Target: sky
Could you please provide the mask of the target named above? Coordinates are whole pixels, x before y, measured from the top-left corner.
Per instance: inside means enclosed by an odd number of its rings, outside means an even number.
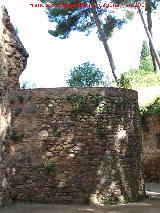
[[[35,83],[37,87],[44,87],[49,88],[66,86],[65,81],[66,80],[70,69],[78,65],[88,61],[95,64],[103,70],[106,75],[112,76],[107,56],[105,52],[102,44],[98,39],[95,32],[91,33],[89,36],[85,36],[84,33],[72,32],[69,38],[64,40],[54,37],[48,34],[48,30],[53,28],[52,22],[50,24],[43,8],[33,7],[29,4],[40,3],[36,0],[1,0],[3,5],[5,5],[11,18],[11,22],[19,31],[18,35],[27,51],[30,55],[28,59],[26,68],[20,77],[20,82],[27,81],[31,84]],[[140,51],[141,49],[143,40],[147,39],[141,20],[137,14],[136,17],[128,24],[124,26],[122,30],[117,30],[109,41],[109,45],[112,52],[114,61],[117,68],[117,75],[132,68],[137,68],[139,64]],[[160,49],[159,35],[160,33],[160,19],[157,11],[153,17],[153,27],[154,41],[157,49]]]

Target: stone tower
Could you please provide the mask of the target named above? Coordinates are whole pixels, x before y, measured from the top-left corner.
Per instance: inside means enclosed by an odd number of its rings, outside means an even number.
[[[4,205],[10,198],[10,194],[11,190],[9,182],[9,176],[10,170],[8,161],[9,155],[9,151],[7,147],[7,141],[6,137],[7,131],[9,127],[11,118],[8,97],[8,93],[10,89],[17,88],[19,87],[19,78],[21,74],[25,68],[27,63],[27,59],[29,56],[18,37],[15,29],[10,21],[10,18],[8,14],[7,9],[3,6],[1,6],[0,11],[0,206]]]
[[[19,77],[25,68],[27,63],[27,59],[29,56],[23,45],[20,40],[14,27],[10,21],[10,18],[8,14],[7,9],[3,6],[2,5],[0,12],[0,57],[1,63],[0,67],[1,71],[0,73],[0,77],[3,78],[7,79],[7,82],[10,88],[14,88],[18,86],[19,84]]]

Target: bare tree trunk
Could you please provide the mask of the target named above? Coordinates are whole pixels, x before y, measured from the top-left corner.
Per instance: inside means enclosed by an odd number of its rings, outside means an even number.
[[[97,13],[96,8],[92,7],[93,17],[93,18],[95,21],[98,31],[100,38],[101,42],[102,41],[104,48],[109,60],[110,65],[112,72],[112,73],[117,84],[118,86],[118,79],[116,75],[116,69],[112,55],[111,51],[108,45],[107,39],[104,32],[102,27],[101,25],[101,21],[100,21]]]
[[[153,40],[152,26],[152,19],[151,12],[149,11],[147,11],[147,19],[148,29]],[[156,61],[154,56],[154,52],[151,44],[149,41],[149,45],[151,54],[152,60],[154,71],[155,72],[157,72],[158,69]]]
[[[158,65],[159,70],[160,68],[160,63],[158,55],[155,50],[153,43],[152,38],[146,24],[144,20],[144,17],[143,16],[140,8],[138,8],[139,16],[140,14],[141,20],[142,22],[146,33],[149,40],[150,44],[151,45],[154,56],[155,59]]]

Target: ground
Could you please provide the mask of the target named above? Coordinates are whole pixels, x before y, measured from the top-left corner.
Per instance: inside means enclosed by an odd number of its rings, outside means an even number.
[[[1,208],[0,211],[2,213],[159,213],[160,211],[160,200],[154,199],[156,200],[147,200],[144,202],[132,204],[124,205],[112,206],[106,207],[102,206],[76,205],[57,205],[39,204],[31,204],[23,203],[13,204],[8,207]]]
[[[146,191],[150,198],[145,200],[145,201],[139,203],[135,203],[123,205],[112,206],[104,207],[106,206],[85,205],[61,205],[41,204],[17,203],[11,204],[7,207],[1,207],[0,209],[0,213],[160,213],[160,183],[146,183],[145,185]]]

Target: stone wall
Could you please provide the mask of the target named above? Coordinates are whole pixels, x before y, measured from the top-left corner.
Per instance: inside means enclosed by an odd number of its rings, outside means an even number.
[[[7,133],[10,122],[10,108],[9,108],[7,92],[3,89],[5,88],[1,88],[0,93],[0,207],[10,199],[10,188],[9,181],[8,181],[10,173],[8,165],[9,159],[7,143],[6,138]]]
[[[149,116],[146,116],[143,120],[142,138],[143,144],[143,159],[144,167],[145,181],[148,181],[155,182],[153,181],[160,182],[160,117],[152,115]]]
[[[12,157],[12,165],[14,172],[12,179],[12,186],[14,194],[12,198],[21,201],[31,201],[59,203],[87,203],[91,200],[94,202],[101,202],[105,196],[110,196],[116,200],[122,200],[126,197],[139,198],[144,196],[144,185],[141,161],[141,138],[139,124],[137,96],[136,91],[111,88],[84,88],[79,89],[73,88],[59,88],[55,89],[44,89],[24,90],[14,91],[10,96],[10,102],[12,110],[12,120],[9,139],[10,143],[10,153]]]
[[[10,125],[11,118],[10,105],[8,99],[8,94],[11,89],[19,87],[19,77],[22,72],[25,68],[28,55],[26,51],[20,41],[13,26],[10,21],[10,17],[8,15],[7,11],[4,7],[0,7],[0,207],[6,203],[10,200],[11,193],[12,191],[10,183],[10,179],[12,171],[10,167],[10,161],[9,146],[7,138],[8,133]]]

